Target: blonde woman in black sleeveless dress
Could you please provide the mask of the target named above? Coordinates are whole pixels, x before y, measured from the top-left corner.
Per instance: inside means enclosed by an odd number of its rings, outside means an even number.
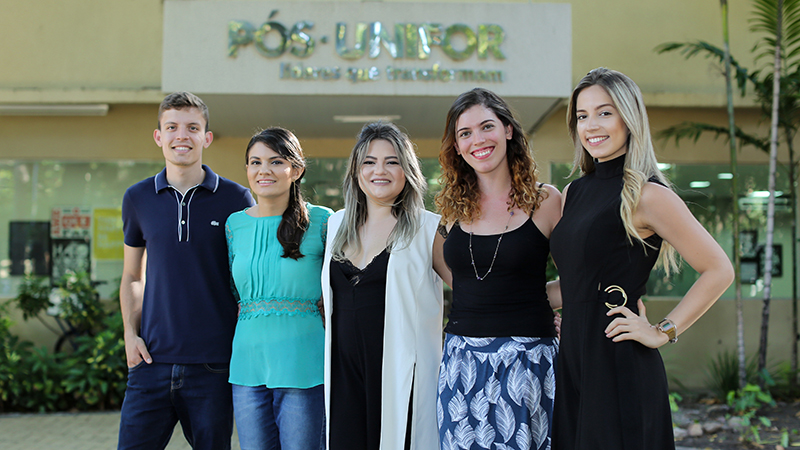
[[[672,341],[706,312],[732,282],[733,271],[727,256],[674,192],[658,169],[640,89],[626,75],[600,67],[584,77],[572,93],[568,109],[568,126],[576,148],[575,167],[584,175],[563,189],[563,216],[552,235],[550,248],[559,271],[563,307],[553,430],[553,450],[674,450],[666,373],[657,348]],[[649,274],[659,256],[667,271],[676,270],[675,249],[701,276],[667,317],[652,326],[641,300]]]

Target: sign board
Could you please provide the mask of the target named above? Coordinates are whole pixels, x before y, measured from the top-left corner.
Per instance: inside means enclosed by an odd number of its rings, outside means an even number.
[[[521,97],[567,97],[571,90],[571,5],[544,3],[418,3],[394,2],[286,2],[165,0],[162,77],[164,91],[187,90],[200,94],[351,95],[454,96],[477,84],[489,87],[502,95]]]
[[[93,242],[93,254],[95,259],[100,260],[122,260],[124,240],[121,215],[121,209],[117,208],[95,208],[94,213]]]
[[[50,230],[52,238],[89,238],[91,235],[92,211],[88,208],[74,207],[59,207],[51,209],[51,221]]]
[[[91,256],[90,252],[91,248],[90,239],[51,239],[51,245],[52,263],[51,280],[55,285],[67,271],[91,273]]]

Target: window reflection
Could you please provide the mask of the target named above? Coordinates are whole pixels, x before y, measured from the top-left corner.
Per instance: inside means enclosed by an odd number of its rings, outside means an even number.
[[[111,162],[21,161],[0,161],[0,246],[0,297],[12,297],[15,293],[15,285],[8,284],[11,274],[9,231],[11,221],[48,221],[53,207],[76,206],[86,208],[120,208],[124,191],[131,185],[160,171],[164,162],[115,161]],[[662,164],[662,168],[692,212],[728,253],[732,254],[731,224],[733,220],[730,189],[730,173],[728,164]],[[763,282],[759,272],[766,229],[767,183],[768,165],[740,165],[740,190],[738,198],[741,213],[743,294],[747,298],[762,297]],[[791,294],[791,207],[792,201],[786,173],[778,171],[775,190],[781,193],[776,199],[775,232],[775,245],[779,247],[779,270],[773,277],[773,298],[788,298]],[[341,188],[348,158],[311,158],[303,182],[304,193],[308,201],[338,210],[343,207]],[[649,296],[679,297],[683,295],[697,278],[696,272],[684,263],[682,272],[667,279],[661,271],[654,271],[648,284]],[[440,169],[437,158],[421,159],[423,173],[428,181],[429,190],[426,196],[426,208],[434,210],[433,198],[439,190],[438,180]],[[112,280],[119,276],[122,261],[94,261],[92,270],[97,279]],[[577,175],[567,179],[572,164],[552,163],[551,182],[561,190]],[[732,287],[724,297],[732,299]]]
[[[9,298],[16,295],[16,286],[21,278],[12,267],[10,237],[11,223],[38,223],[50,221],[53,208],[78,207],[94,211],[95,220],[109,217],[97,217],[101,208],[106,216],[116,208],[121,208],[122,197],[126,189],[133,184],[157,173],[163,169],[163,162],[112,161],[107,162],[29,161],[18,161],[0,160],[0,246],[0,298]],[[328,206],[335,210],[343,208],[341,186],[347,163],[347,158],[316,158],[308,160],[308,169],[303,180],[304,195],[312,203]],[[108,281],[104,286],[109,290],[113,290],[122,268],[122,261],[104,257],[98,258],[92,249],[92,272],[93,279]],[[430,185],[425,205],[433,211],[433,198],[438,189],[439,164],[436,158],[421,159],[423,172]],[[37,262],[31,260],[27,266],[22,262],[24,268]]]
[[[725,164],[661,164],[661,168],[674,185],[675,190],[686,203],[690,210],[719,243],[730,257],[733,249],[732,228],[733,216],[730,187],[731,183],[730,165]],[[748,245],[741,250],[752,258],[757,258],[759,246],[763,247],[766,240],[766,229],[767,199],[764,192],[768,190],[768,165],[740,165],[738,169],[740,177],[738,199],[740,210],[740,230],[745,231],[743,244]],[[793,271],[791,265],[791,200],[787,173],[779,171],[776,176],[776,195],[774,244],[780,247],[780,276],[773,274],[772,296],[776,298],[787,298],[791,296],[791,275]],[[653,272],[648,283],[648,296],[682,297],[699,275],[684,262],[681,272],[667,279],[659,269]],[[742,266],[743,280],[742,292],[744,298],[762,298],[763,278],[755,276],[757,272],[757,262],[745,260]],[[553,184],[562,190],[577,174],[567,179],[572,165],[553,163],[551,167]],[[733,288],[730,288],[722,298],[733,298]]]
[[[0,298],[10,298],[16,296],[16,286],[21,277],[11,275],[19,271],[12,269],[10,236],[12,223],[34,223],[49,222],[53,208],[73,207],[110,210],[121,208],[122,196],[129,186],[162,170],[164,162],[145,162],[123,161],[101,162],[33,161],[18,161],[0,160],[0,238]],[[94,279],[107,281],[100,295],[108,296],[121,272],[122,260],[94,260],[91,269]]]

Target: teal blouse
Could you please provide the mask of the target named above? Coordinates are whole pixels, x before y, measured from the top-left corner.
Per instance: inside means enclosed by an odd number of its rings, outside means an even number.
[[[247,386],[266,386],[270,388],[310,388],[323,383],[324,348],[324,331],[317,304],[321,296],[321,272],[328,218],[333,211],[324,207],[307,204],[310,222],[299,249],[304,256],[298,260],[280,257],[284,251],[277,238],[277,232],[282,216],[252,217],[245,210],[234,213],[227,219],[226,230],[230,266],[234,285],[239,297],[239,315],[234,337],[230,367],[230,383]]]

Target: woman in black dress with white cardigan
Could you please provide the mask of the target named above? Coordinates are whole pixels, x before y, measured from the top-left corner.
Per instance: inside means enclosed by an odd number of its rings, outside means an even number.
[[[442,279],[449,283],[450,275],[441,255],[442,238],[436,232],[440,216],[424,210],[424,193],[427,185],[410,139],[392,123],[376,122],[363,126],[352,153],[343,185],[345,208],[330,217],[322,278],[326,323],[325,384],[329,450],[424,450],[436,448],[438,444],[435,403],[438,362],[441,355]]]

